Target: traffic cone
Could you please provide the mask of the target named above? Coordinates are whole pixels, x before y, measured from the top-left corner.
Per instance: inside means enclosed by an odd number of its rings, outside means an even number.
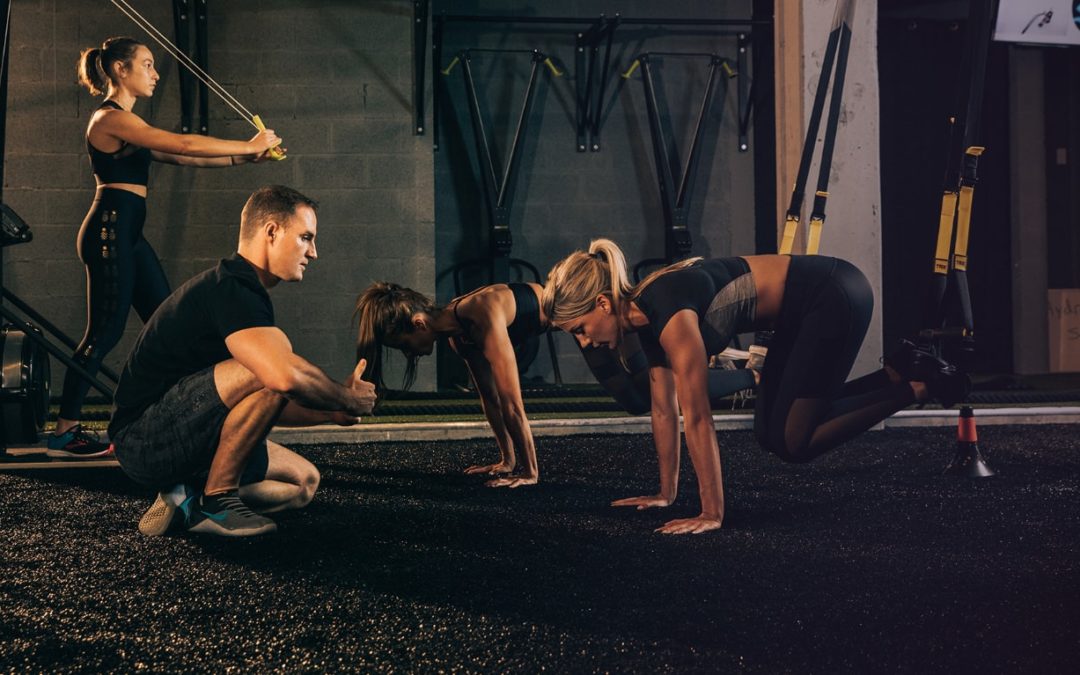
[[[961,406],[959,415],[957,451],[952,461],[945,469],[944,474],[978,478],[993,477],[995,473],[981,456],[978,448],[976,426],[972,408],[968,406]]]

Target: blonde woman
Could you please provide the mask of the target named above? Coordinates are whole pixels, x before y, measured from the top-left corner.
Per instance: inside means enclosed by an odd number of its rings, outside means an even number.
[[[755,433],[761,445],[788,462],[807,462],[867,429],[899,409],[934,396],[947,406],[963,398],[970,385],[966,375],[909,344],[886,360],[885,368],[853,381],[846,382],[868,326],[873,308],[872,290],[863,274],[851,264],[831,257],[770,255],[682,261],[653,273],[636,286],[629,283],[623,252],[611,240],[597,239],[584,251],[575,252],[552,268],[543,292],[542,308],[555,326],[573,335],[580,344],[618,349],[628,334],[636,334],[649,360],[652,430],[659,461],[660,487],[656,494],[616,500],[613,506],[635,506],[639,509],[670,506],[676,498],[680,455],[679,414],[683,416],[686,441],[698,481],[701,511],[696,517],[671,520],[656,530],[668,534],[701,533],[720,528],[724,517],[724,495],[719,447],[709,405],[707,355],[720,352],[735,334],[767,328],[775,332],[760,377],[755,413]]]
[[[77,65],[79,81],[94,95],[106,98],[92,114],[86,132],[86,148],[97,186],[95,198],[77,236],[77,253],[87,269],[87,329],[72,358],[93,374],[97,372],[106,354],[117,344],[123,332],[130,309],[134,308],[145,323],[171,290],[155,252],[142,233],[145,218],[149,167],[152,161],[203,167],[226,167],[262,159],[268,149],[282,142],[271,130],[262,131],[248,141],[226,140],[206,136],[177,134],[151,126],[132,111],[137,99],[152,97],[159,78],[151,50],[131,37],[112,37],[99,46],[83,50]],[[47,455],[63,458],[85,458],[108,454],[112,448],[84,431],[80,425],[81,409],[90,384],[84,378],[69,370],[65,378],[57,427],[47,443]]]
[[[368,287],[358,298],[355,314],[359,322],[357,349],[358,357],[367,359],[370,373],[379,387],[383,389],[383,353],[386,348],[401,351],[407,359],[404,387],[408,388],[412,383],[418,358],[432,354],[436,340],[444,340],[464,360],[480,397],[484,414],[494,434],[500,454],[499,462],[471,466],[465,469],[465,474],[483,474],[495,476],[485,484],[491,487],[518,487],[537,484],[539,476],[535,447],[529,422],[524,409],[514,347],[549,329],[549,323],[540,310],[539,299],[542,287],[533,283],[497,284],[483,287],[453,300],[446,306],[439,306],[419,292],[389,282],[377,282]]]

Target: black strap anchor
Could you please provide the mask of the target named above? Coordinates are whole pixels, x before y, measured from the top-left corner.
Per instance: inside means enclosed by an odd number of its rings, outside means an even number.
[[[712,108],[718,74],[722,72],[730,79],[738,75],[727,60],[714,54],[669,53],[647,52],[638,56],[622,77],[628,80],[637,68],[641,68],[658,182],[665,226],[665,257],[642,260],[634,266],[634,274],[637,278],[644,267],[667,264],[688,257],[693,247],[688,225],[689,206],[700,156],[702,130]],[[677,160],[671,156],[660,112],[652,69],[653,60],[657,57],[708,58],[710,67],[707,85],[697,117],[684,165],[678,168],[674,166]]]
[[[464,269],[487,265],[489,282],[502,283],[509,281],[511,268],[529,271],[537,283],[542,283],[539,271],[531,263],[511,256],[513,242],[509,220],[513,190],[520,161],[521,140],[526,130],[539,77],[540,65],[546,66],[554,77],[562,75],[551,59],[538,50],[513,50],[473,49],[460,52],[441,73],[448,76],[457,64],[461,65],[479,164],[479,175],[489,226],[489,257],[463,261],[453,267],[455,291],[458,296],[465,291],[461,276]],[[522,106],[503,170],[498,170],[484,123],[471,66],[471,52],[530,53],[531,68]],[[549,331],[547,339],[556,384],[562,383],[553,337]],[[531,342],[518,357],[520,369],[527,368],[537,354],[535,344]]]
[[[479,176],[489,223],[489,241],[491,260],[491,279],[495,282],[506,282],[509,278],[509,261],[513,243],[509,220],[512,195],[520,159],[521,140],[526,130],[539,77],[540,66],[545,65],[556,78],[561,74],[549,57],[537,50],[489,50],[474,49],[462,51],[442,72],[447,76],[457,64],[461,63],[467,99],[479,163]],[[503,52],[531,53],[531,68],[522,106],[503,170],[496,169],[496,162],[484,123],[471,66],[473,52]]]

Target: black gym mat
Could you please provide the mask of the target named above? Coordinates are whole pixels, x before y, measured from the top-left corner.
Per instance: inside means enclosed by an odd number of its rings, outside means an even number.
[[[514,490],[485,489],[480,478],[461,475],[462,466],[495,457],[491,442],[396,443],[302,448],[323,471],[323,488],[308,510],[279,517],[280,533],[256,540],[227,541],[183,534],[155,539],[139,536],[134,525],[152,498],[113,470],[0,474],[0,671],[481,672],[1026,673],[1075,672],[1080,643],[1080,425],[981,428],[980,448],[1000,475],[977,483],[940,475],[956,444],[952,429],[898,429],[869,433],[810,465],[786,465],[757,449],[749,432],[722,433],[728,507],[724,530],[697,537],[666,537],[650,532],[667,518],[694,515],[697,502],[692,472],[685,457],[679,500],[664,512],[610,509],[609,500],[656,489],[655,457],[645,436],[603,436],[539,439],[541,485]]]

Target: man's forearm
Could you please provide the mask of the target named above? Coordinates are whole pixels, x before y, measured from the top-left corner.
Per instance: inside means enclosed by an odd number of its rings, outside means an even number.
[[[313,412],[325,412],[329,413],[342,411],[355,415],[368,414],[371,410],[374,401],[369,401],[354,390],[332,380],[319,368],[303,360],[298,358],[293,370],[293,381],[285,395],[290,401]]]
[[[276,426],[297,427],[313,426],[323,424],[335,423],[334,412],[315,410],[303,406],[295,401],[289,401],[276,422]]]

